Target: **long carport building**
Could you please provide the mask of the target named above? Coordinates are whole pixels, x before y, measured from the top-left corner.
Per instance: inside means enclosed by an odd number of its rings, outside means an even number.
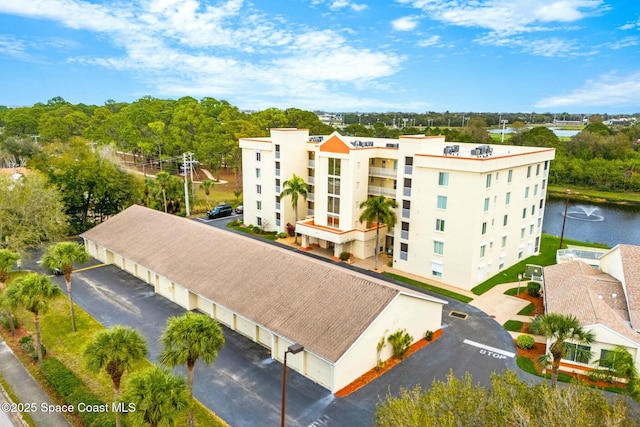
[[[382,338],[399,330],[406,330],[417,342],[427,330],[438,331],[441,327],[443,300],[403,288],[372,277],[265,242],[198,222],[134,205],[82,235],[88,253],[102,262],[118,266],[152,286],[156,292],[187,309],[206,313],[231,329],[270,349],[272,358],[282,362],[286,348],[295,343],[304,345],[304,352],[288,359],[288,366],[333,392],[340,390],[385,359],[391,356],[392,350],[388,342],[379,354],[376,347]]]

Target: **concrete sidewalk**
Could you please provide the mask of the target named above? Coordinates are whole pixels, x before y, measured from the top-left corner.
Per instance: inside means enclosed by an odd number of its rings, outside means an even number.
[[[41,411],[41,404],[52,405],[53,403],[38,383],[25,368],[4,340],[0,339],[0,374],[9,385],[12,391],[22,404],[34,404],[36,410],[28,413],[38,427],[63,427],[71,425],[61,413],[49,413]],[[22,427],[21,420],[13,416],[14,426]]]

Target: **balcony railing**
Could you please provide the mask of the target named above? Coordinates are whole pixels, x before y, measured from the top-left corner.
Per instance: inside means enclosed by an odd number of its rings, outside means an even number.
[[[393,169],[389,168],[374,167],[370,167],[369,170],[369,176],[382,177],[393,177],[393,178],[397,177],[397,171]]]
[[[308,209],[307,211],[307,215],[310,216],[314,215],[314,210],[312,209]]]
[[[280,210],[281,209],[280,204],[280,202],[276,202],[276,210]]]
[[[307,200],[310,201],[314,201],[315,199],[315,194],[313,193],[307,193]]]
[[[280,169],[275,169],[275,174],[276,176],[280,176]]]
[[[403,207],[402,212],[402,217],[405,218],[410,218],[410,209],[404,209]]]
[[[401,260],[405,260],[405,262],[408,258],[408,253],[406,252],[400,252],[400,258]]]
[[[309,159],[308,162],[308,167],[316,168],[315,167],[315,160],[313,160]]]
[[[315,184],[315,177],[313,176],[309,176],[308,179],[308,184]]]
[[[405,174],[410,175],[412,174],[413,165],[405,165],[404,172]]]
[[[368,188],[368,194],[371,195],[378,196],[382,195],[382,196],[395,198],[396,196],[396,190],[392,188],[386,187],[375,186],[369,185]]]
[[[405,230],[402,230],[401,233],[401,238],[405,240],[407,240],[409,237],[409,231]]]
[[[280,186],[276,186],[275,188],[276,194],[280,194],[281,190],[281,187]]]
[[[280,159],[280,151],[276,151],[275,153],[275,157],[276,159]]]
[[[411,195],[411,188],[407,187],[404,187],[403,190],[403,195],[406,197],[410,197]]]

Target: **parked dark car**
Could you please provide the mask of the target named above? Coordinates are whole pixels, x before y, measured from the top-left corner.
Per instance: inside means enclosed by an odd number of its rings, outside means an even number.
[[[232,214],[233,210],[232,206],[228,204],[222,204],[217,206],[213,209],[207,212],[207,217],[210,219],[219,218],[229,216]]]
[[[243,205],[239,205],[241,206],[238,206],[235,210],[236,213],[239,214],[243,214]]]

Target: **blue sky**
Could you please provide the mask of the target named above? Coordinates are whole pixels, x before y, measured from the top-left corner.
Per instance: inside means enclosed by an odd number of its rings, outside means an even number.
[[[394,111],[421,112],[425,111],[623,113],[640,113],[640,8],[636,0],[354,0],[264,0],[260,1],[168,0],[113,1],[83,0],[0,0],[0,105],[31,105],[59,95],[71,102],[102,105],[107,99],[130,102],[146,95],[163,98],[212,96],[244,109],[285,108],[293,107],[311,110],[377,112]]]

